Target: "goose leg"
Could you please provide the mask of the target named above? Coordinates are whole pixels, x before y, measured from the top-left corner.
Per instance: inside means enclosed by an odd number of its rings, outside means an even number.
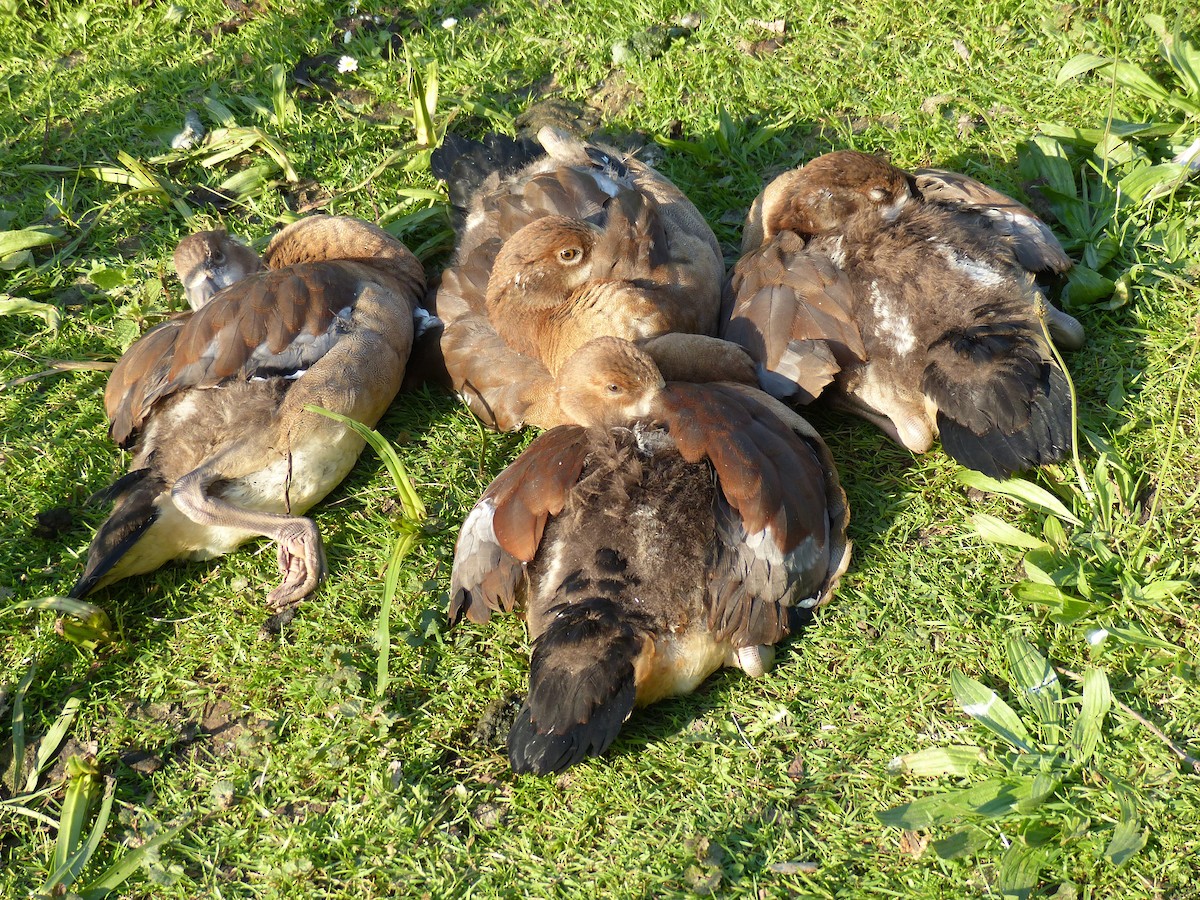
[[[201,467],[178,480],[172,490],[172,500],[186,516],[201,525],[242,529],[263,535],[278,543],[278,565],[284,580],[266,597],[268,606],[273,611],[279,611],[297,603],[313,591],[328,570],[319,529],[310,518],[247,510],[210,495],[208,488],[219,477]]]

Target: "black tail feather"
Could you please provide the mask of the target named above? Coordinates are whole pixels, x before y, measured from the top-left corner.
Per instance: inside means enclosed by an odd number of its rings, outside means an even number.
[[[466,217],[472,196],[492,173],[498,172],[502,175],[515,173],[533,161],[546,155],[544,149],[536,141],[526,138],[513,139],[498,133],[489,133],[480,141],[471,140],[449,132],[440,146],[432,152],[430,162],[434,176],[447,183],[450,201],[455,213],[455,228],[459,226]]]
[[[87,565],[84,573],[68,593],[71,598],[81,599],[91,592],[101,580],[141,538],[159,516],[153,500],[165,489],[165,481],[149,469],[139,469],[125,475],[111,486],[93,496],[93,500],[114,502],[114,510],[100,527],[89,548]]]
[[[634,662],[643,647],[642,629],[630,614],[606,598],[592,597],[580,602],[562,605],[550,611],[553,616],[550,626],[535,642],[530,671],[530,692],[508,736],[509,759],[515,772],[543,775],[557,772],[608,749],[633,709],[636,695]]]
[[[1005,479],[1017,472],[1061,459],[1070,448],[1071,432],[1070,399],[1065,376],[1055,367],[1047,365],[1045,378],[1030,402],[1028,420],[1024,427],[1010,433],[996,425],[979,434],[942,411],[938,412],[938,425],[944,451],[961,464],[996,479]]]

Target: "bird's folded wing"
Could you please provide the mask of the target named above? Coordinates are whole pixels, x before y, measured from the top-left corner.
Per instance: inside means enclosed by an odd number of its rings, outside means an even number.
[[[548,520],[561,512],[583,468],[589,449],[586,430],[578,426],[560,426],[541,435],[493,481],[467,516],[457,542],[451,578],[449,619],[453,624],[463,616],[480,623],[488,621],[493,611],[510,611],[516,603],[525,566],[535,558]]]
[[[957,209],[976,212],[986,217],[996,231],[1008,239],[1020,264],[1032,272],[1062,273],[1071,268],[1073,264],[1060,243],[1048,226],[1026,207],[1004,194],[966,175],[932,168],[921,168],[913,172],[917,190],[926,201],[943,204]]]
[[[731,639],[736,647],[775,643],[790,632],[797,621],[796,613],[823,603],[846,561],[845,504],[827,449],[811,429],[798,433],[755,397],[763,395],[739,386],[670,384],[665,404],[668,427],[682,456],[690,462],[708,459],[715,469],[721,498],[717,511],[717,567],[709,586],[709,624],[717,639]]]
[[[867,358],[854,316],[850,282],[833,261],[823,254],[805,250],[803,240],[790,232],[781,232],[762,247],[746,254],[738,263],[727,287],[727,305],[731,310],[729,318],[722,326],[722,337],[744,346],[760,367],[760,379],[770,394],[807,403],[818,397],[840,369]]]

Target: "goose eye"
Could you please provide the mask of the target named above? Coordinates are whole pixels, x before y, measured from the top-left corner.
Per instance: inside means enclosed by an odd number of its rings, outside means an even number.
[[[887,197],[887,192],[881,188],[876,188],[869,191],[868,195],[871,200],[875,202],[883,202]]]
[[[578,248],[572,247],[560,249],[558,255],[560,260],[568,263],[573,262],[579,258],[581,252]]]
[[[615,383],[610,383],[607,387],[608,392],[611,394],[617,394],[621,392],[620,386]]]
[[[225,260],[225,255],[223,251],[219,249],[214,249],[210,255],[210,262],[215,265],[222,265]]]

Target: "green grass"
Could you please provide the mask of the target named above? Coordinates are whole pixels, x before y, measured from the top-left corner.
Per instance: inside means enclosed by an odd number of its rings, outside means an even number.
[[[389,690],[376,697],[376,629],[386,566],[401,531],[401,507],[387,470],[372,452],[316,512],[333,573],[281,638],[260,638],[264,596],[276,578],[273,548],[258,544],[219,561],[170,567],[98,593],[122,639],[93,652],[62,641],[48,612],[0,612],[0,679],[12,692],[34,658],[39,668],[23,700],[29,740],[50,729],[70,696],[81,700],[63,755],[89,753],[116,784],[108,830],[85,874],[93,879],[132,845],[187,822],[118,892],[127,897],[662,896],[964,897],[969,896],[1200,897],[1200,780],[1141,724],[1115,706],[1104,722],[1096,762],[1041,808],[982,823],[982,842],[971,855],[943,861],[923,842],[948,837],[951,826],[906,835],[876,814],[986,777],[929,778],[888,773],[891,759],[930,747],[974,743],[1004,765],[1006,745],[958,708],[950,676],[962,671],[1020,707],[1005,645],[1015,633],[1070,670],[1103,669],[1116,698],[1197,756],[1200,710],[1197,676],[1197,371],[1193,357],[1200,214],[1194,187],[1120,209],[1106,229],[1121,245],[1105,274],[1131,273],[1128,303],[1077,308],[1089,344],[1067,359],[1079,387],[1081,425],[1105,438],[1141,483],[1139,506],[1104,538],[1126,554],[1145,532],[1150,556],[1137,577],[1192,582],[1174,597],[1106,604],[1099,623],[1135,625],[1176,651],[1112,639],[1090,647],[1086,623],[1062,621],[1013,592],[1027,571],[1011,550],[979,540],[971,516],[983,511],[1039,535],[1045,516],[997,496],[968,493],[939,449],[915,459],[864,424],[816,410],[850,493],[855,560],[835,600],[762,681],[722,673],[695,695],[636,713],[609,754],[555,779],[513,778],[499,737],[479,727],[493,700],[523,689],[528,664],[522,627],[514,618],[448,631],[444,614],[454,537],[466,509],[530,436],[483,434],[454,398],[423,392],[401,396],[381,422],[429,510],[424,536],[407,559],[391,611]],[[505,126],[546,93],[577,106],[617,139],[643,140],[709,219],[732,262],[744,212],[767,176],[831,148],[886,149],[899,164],[954,167],[1021,195],[1018,147],[1045,123],[1102,128],[1106,120],[1183,122],[1182,115],[1094,74],[1055,84],[1061,66],[1081,51],[1124,58],[1169,79],[1144,15],[1164,8],[1136,1],[1099,6],[1012,2],[709,3],[696,31],[614,69],[610,46],[691,11],[686,4],[539,3],[420,5],[394,44],[380,31],[341,42],[350,3],[248,2],[238,17],[223,3],[31,2],[0,2],[0,232],[49,223],[62,229],[56,242],[0,276],[0,293],[54,305],[63,315],[56,331],[35,315],[0,315],[0,383],[43,372],[49,360],[113,361],[140,332],[183,303],[169,256],[183,234],[219,222],[261,244],[280,219],[313,205],[390,224],[436,270],[445,259],[448,220],[419,157],[399,153],[415,141],[410,83],[435,60],[439,99],[433,123],[470,132]],[[68,590],[103,512],[83,502],[123,471],[125,461],[107,439],[102,403],[105,372],[71,370],[0,389],[0,608]],[[0,896],[26,896],[50,875],[57,833],[44,821],[0,807]],[[298,181],[261,145],[207,167],[205,148],[159,160],[193,108],[212,132],[224,110],[275,138]],[[324,52],[359,60],[330,93],[273,85],[273,74]],[[1119,868],[1104,857],[1130,795],[1148,843]],[[188,194],[259,166],[238,204],[219,217]],[[152,176],[143,194],[79,170],[133,160]],[[76,523],[54,539],[32,535],[36,512],[67,505]],[[787,19],[786,40],[774,51],[751,57],[738,45],[771,37],[751,20]],[[1046,859],[1031,879],[1014,876],[1005,846],[1036,847]],[[1200,32],[1191,3],[1166,9],[1167,26]],[[61,785],[29,805],[57,822],[66,793]],[[11,712],[1,713],[0,768],[7,767]],[[363,1],[362,11],[393,17],[396,5]],[[1072,171],[1099,180],[1071,146]],[[1078,687],[1062,681],[1072,722]],[[1063,485],[1076,479],[1069,463],[1052,476]],[[1138,518],[1157,491],[1155,519]]]

